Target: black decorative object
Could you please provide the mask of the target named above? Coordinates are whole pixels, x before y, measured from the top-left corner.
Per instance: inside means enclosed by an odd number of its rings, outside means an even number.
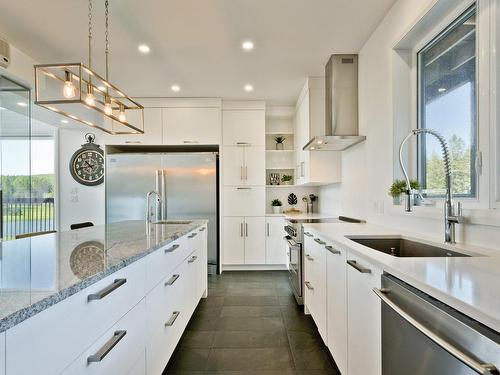
[[[288,199],[288,204],[292,206],[295,206],[297,203],[298,202],[297,197],[294,193],[290,193],[292,194],[289,194]]]
[[[95,186],[104,182],[104,154],[100,146],[94,143],[95,135],[91,133],[88,133],[84,136],[88,143],[81,145],[83,146],[72,155],[69,166],[72,177],[79,183],[88,186]]]

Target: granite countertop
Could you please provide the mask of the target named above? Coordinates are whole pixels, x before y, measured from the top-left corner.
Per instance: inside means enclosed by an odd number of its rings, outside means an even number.
[[[0,333],[89,286],[174,240],[207,223],[207,220],[194,220],[187,224],[174,223],[147,225],[145,221],[127,221],[75,230],[4,242],[0,242]]]
[[[500,263],[500,250],[484,248],[461,244],[451,245],[446,245],[438,239],[371,224],[305,224],[305,228],[335,242],[391,274],[489,327],[500,332]],[[414,258],[399,258],[372,249],[352,241],[348,237],[357,237],[368,236],[372,237],[399,236],[443,247],[471,255],[471,257]]]

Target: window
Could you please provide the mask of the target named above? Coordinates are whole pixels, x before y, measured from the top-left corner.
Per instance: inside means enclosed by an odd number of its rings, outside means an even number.
[[[475,6],[467,11],[422,49],[417,53],[418,67],[418,127],[423,128],[434,129],[444,136],[448,143],[452,160],[453,184],[453,191],[456,196],[467,197],[477,197],[477,179],[475,167],[477,139],[476,56],[476,10]],[[418,173],[419,181],[426,196],[437,197],[443,196],[445,191],[445,179],[442,155],[439,143],[433,136],[421,135],[418,141]]]

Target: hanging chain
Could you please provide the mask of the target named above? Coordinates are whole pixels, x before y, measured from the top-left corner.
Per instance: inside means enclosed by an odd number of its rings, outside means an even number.
[[[106,68],[105,74],[106,80],[109,80],[109,62],[108,58],[109,52],[109,1],[105,0],[105,66],[106,64],[105,70]]]
[[[92,69],[92,59],[91,50],[92,44],[91,46],[92,40],[92,0],[89,0],[88,3],[88,61],[89,69]]]

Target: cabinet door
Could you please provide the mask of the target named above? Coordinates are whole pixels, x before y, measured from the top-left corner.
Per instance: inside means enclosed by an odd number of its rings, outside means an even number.
[[[162,145],[162,108],[144,108],[144,134],[116,135],[112,135],[106,134],[105,139],[106,144],[111,145],[117,145],[128,144],[132,145],[136,144],[151,145]]]
[[[342,374],[347,374],[347,307],[346,262],[346,251],[337,246],[332,245],[333,252],[327,251],[327,345],[339,369]]]
[[[245,172],[244,147],[228,146],[223,148],[223,158],[222,162],[223,180],[223,184],[229,186],[234,186],[241,185],[245,184],[244,174]]]
[[[221,132],[221,110],[218,108],[163,108],[163,144],[173,145],[194,144],[220,144]]]
[[[245,184],[252,186],[264,186],[266,179],[266,166],[265,151],[264,146],[251,146],[249,147],[245,147],[245,168],[244,172]]]
[[[376,295],[371,290],[375,287],[380,287],[380,279],[382,271],[361,258],[348,253],[347,258],[347,262],[353,264],[347,266],[348,335],[348,375],[377,375],[381,374],[381,310],[380,301]]]
[[[235,145],[243,143],[251,145],[265,146],[265,110],[228,110],[223,112],[223,145]]]
[[[224,189],[224,216],[265,216],[265,186],[241,187],[226,187]]]
[[[244,217],[224,217],[223,222],[223,249],[224,253],[223,256],[224,264],[228,265],[235,264],[244,264],[245,260],[244,255]]]
[[[284,240],[285,233],[284,229],[285,223],[284,217],[266,217],[266,264],[276,264],[281,265],[286,264],[287,258],[286,254],[287,248],[286,244]]]
[[[314,259],[312,262],[314,275],[313,279],[314,283],[314,301],[313,303],[314,309],[311,313],[321,336],[325,344],[327,343],[327,296],[326,289],[327,285],[326,274],[326,251],[327,242],[322,237],[315,236],[314,241],[315,242],[314,251],[312,255]]]
[[[245,217],[245,255],[245,264],[256,264],[260,265],[266,263],[265,221],[265,217]]]
[[[304,257],[304,263],[303,267],[304,277],[304,303],[306,312],[307,312],[311,315],[315,308],[314,303],[315,282],[314,277],[314,259],[315,247],[318,245],[314,242],[313,237],[304,237],[304,243],[303,247]]]

